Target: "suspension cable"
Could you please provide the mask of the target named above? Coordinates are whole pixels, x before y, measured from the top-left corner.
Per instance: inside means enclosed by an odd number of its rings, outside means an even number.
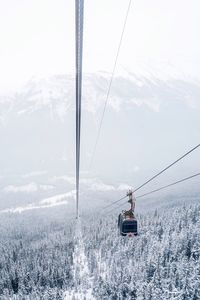
[[[163,186],[162,187],[151,191],[147,193],[145,193],[141,195],[137,196],[137,198],[141,198],[143,197],[159,191],[170,187],[183,182],[198,176],[200,176],[200,173],[198,173],[193,175],[192,175],[188,177],[182,179],[167,185]]]
[[[76,218],[78,218],[79,214],[79,182],[80,174],[79,176],[80,170],[80,145],[81,123],[81,108],[82,86],[82,61],[83,39],[83,24],[84,4],[84,0],[76,0],[75,3],[75,13],[76,39]]]
[[[200,176],[200,173],[196,173],[196,174],[190,176],[174,182],[170,184],[163,186],[157,189],[155,189],[151,191],[135,197],[138,198],[136,199],[144,197],[151,194],[155,193],[164,189],[166,189],[175,185],[191,179],[195,177]],[[118,208],[124,205],[125,204],[127,203],[125,202],[123,203],[122,203],[118,205],[109,211],[108,213],[111,212],[117,208]]]
[[[131,5],[131,0],[129,0],[129,2],[123,26],[122,32],[121,34],[119,43],[113,68],[107,92],[102,114],[98,130],[97,135],[97,136],[93,150],[89,166],[89,169],[91,169],[94,159],[98,143],[102,126],[105,113],[108,102],[111,89],[115,72],[118,59],[122,43],[125,30],[127,22],[130,9]]]
[[[144,183],[136,189],[133,191],[135,192],[137,191],[150,182],[163,173],[171,167],[177,163],[185,157],[191,153],[199,147],[200,147],[200,144],[199,144],[193,148],[186,153],[182,156],[166,167],[158,173]]]
[[[200,144],[198,144],[198,145],[194,147],[179,158],[177,159],[169,165],[156,174],[133,191],[133,193],[134,193],[143,187],[156,178],[170,168],[184,158],[195,150],[199,147],[200,147]],[[104,207],[102,208],[105,209],[121,201],[124,198],[121,198]],[[125,198],[128,196],[123,197]]]

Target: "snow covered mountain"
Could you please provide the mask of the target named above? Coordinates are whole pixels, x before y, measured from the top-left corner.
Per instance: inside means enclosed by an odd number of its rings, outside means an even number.
[[[193,109],[200,109],[200,105],[199,98],[200,94],[199,87],[199,82],[176,79],[163,80],[153,77],[140,77],[133,73],[127,73],[122,76],[115,77],[112,86],[108,106],[116,111],[132,106],[141,106],[146,107],[156,112],[163,108],[169,106],[171,102],[186,106]],[[23,115],[30,115],[44,111],[49,114],[51,118],[55,117],[60,118],[63,122],[63,118],[68,111],[74,109],[74,103],[75,89],[74,76],[70,75],[56,75],[48,78],[32,78],[24,87],[21,91],[11,95],[1,95],[0,98],[1,113],[0,118],[2,125],[6,125],[9,120],[14,115],[20,117]],[[99,109],[102,109],[108,86],[110,77],[108,73],[99,72],[94,74],[85,74],[83,80],[83,109],[91,113],[98,113]]]
[[[199,118],[200,104],[199,100],[200,92],[198,82],[174,79],[168,80],[160,80],[150,75],[145,77],[126,72],[122,75],[114,78],[95,158],[91,176],[100,178],[108,184],[120,186],[122,184],[137,185],[155,171],[173,160],[198,142],[200,127]],[[30,80],[22,90],[12,95],[0,95],[0,142],[1,156],[0,161],[2,190],[13,190],[15,184],[19,185],[18,189],[33,188],[43,194],[47,191],[42,186],[52,186],[51,177],[60,177],[74,174],[75,132],[75,103],[74,76],[59,75],[51,77]],[[83,105],[82,124],[81,169],[82,175],[87,174],[93,148],[106,96],[110,74],[103,73],[85,74],[83,78]],[[184,175],[188,175],[199,168],[196,162],[199,157],[198,153],[180,165],[168,175],[171,180]],[[37,182],[23,176],[30,173],[43,174]],[[43,198],[54,196],[52,187]],[[91,180],[93,186],[100,183]],[[60,185],[64,184],[61,178]],[[67,192],[61,189],[60,193]]]

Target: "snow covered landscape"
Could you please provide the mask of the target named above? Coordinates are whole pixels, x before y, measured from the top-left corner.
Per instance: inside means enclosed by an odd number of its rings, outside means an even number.
[[[138,183],[151,172],[154,159],[146,164],[147,168],[143,171],[143,162],[138,159],[137,165],[133,165],[133,172],[125,174],[118,172],[117,176],[105,175],[97,161],[106,151],[97,154],[95,165],[95,172],[82,172],[80,181],[81,187],[81,217],[78,225],[74,218],[75,198],[75,179],[73,171],[73,137],[70,132],[73,121],[74,109],[72,87],[72,78],[67,76],[55,76],[47,79],[31,80],[20,93],[1,97],[1,146],[3,160],[1,160],[1,193],[0,228],[1,232],[0,253],[0,299],[37,299],[63,299],[67,300],[96,299],[178,299],[199,299],[200,281],[199,195],[200,191],[196,180],[174,188],[137,201],[136,208],[139,230],[138,237],[129,238],[120,236],[117,227],[117,216],[122,208],[118,208],[109,213],[101,208],[125,193],[132,186],[132,182]],[[161,118],[171,116],[170,126],[175,126],[176,120],[172,118],[172,111],[179,110],[181,104],[183,124],[186,117],[190,120],[191,128],[195,126],[198,132],[199,92],[199,83],[172,80],[168,82],[138,78],[126,74],[122,77],[116,78],[114,85],[108,113],[114,123],[117,115],[116,127],[121,117],[120,127],[124,122],[124,114],[136,113],[134,120],[135,126],[142,126],[139,115],[148,114],[151,129],[156,127]],[[89,74],[86,77],[85,103],[83,109],[84,126],[91,128],[90,138],[95,135],[98,116],[102,108],[101,100],[109,76],[101,73],[96,77]],[[199,169],[195,163],[198,153],[194,153],[189,161],[185,161],[156,182],[153,188]],[[128,133],[122,140],[136,151],[126,151],[127,157],[123,159],[122,149],[116,150],[118,161],[112,168],[121,169],[132,158],[136,157],[140,136],[135,135],[135,139],[130,141]],[[151,143],[148,148],[142,150],[145,163],[155,150]],[[86,170],[91,156],[83,152],[82,160]],[[170,162],[171,154],[161,151],[159,155],[163,159]],[[119,96],[119,85],[125,86],[124,94]],[[45,128],[38,130],[38,124],[42,124],[45,119]],[[156,134],[162,139],[163,126]],[[66,127],[69,134],[65,140],[63,138]],[[149,139],[147,126],[144,138]],[[87,103],[87,96],[91,94],[93,98]],[[186,144],[180,139],[180,149]],[[192,106],[188,97],[189,93],[193,99]],[[154,100],[148,98],[149,92],[154,96]],[[171,135],[177,138],[178,132],[174,131]],[[194,131],[190,139],[197,137]],[[166,144],[161,144],[162,149],[166,149]],[[111,158],[104,156],[106,162]],[[132,121],[125,125],[127,129]],[[84,143],[92,145],[89,140]],[[108,139],[104,136],[103,143]],[[160,117],[156,120],[158,112]],[[121,103],[122,98],[126,100]]]
[[[135,134],[134,140],[129,140],[129,133],[142,129],[141,116],[146,115],[149,129],[146,126],[142,137],[148,140],[151,131],[157,129],[155,140],[162,137],[162,132],[167,124],[160,119],[172,118],[167,126],[176,127],[174,131],[166,132],[165,141],[157,146],[161,149],[158,156],[169,163],[172,158],[171,153],[164,150],[173,147],[173,138],[170,145],[167,135],[179,140],[176,150],[178,155],[187,143],[179,134],[175,116],[181,109],[180,128],[188,120],[191,127],[196,129],[191,136],[191,142],[195,138],[200,126],[198,121],[199,109],[199,84],[188,81],[162,81],[151,78],[140,78],[126,73],[123,77],[117,77],[113,85],[113,93],[109,104],[108,113],[120,133],[121,127],[129,131],[122,139],[132,150],[119,147],[114,154],[118,159],[113,163],[106,149],[96,155],[95,171],[82,171],[80,180],[81,188],[81,217],[78,225],[74,218],[75,198],[75,178],[73,168],[74,153],[72,128],[74,111],[72,78],[68,76],[56,76],[45,79],[34,79],[26,85],[20,93],[1,97],[1,122],[0,126],[2,159],[1,164],[0,243],[0,299],[37,299],[63,299],[67,300],[120,299],[178,299],[199,299],[200,279],[199,197],[200,193],[196,178],[188,183],[137,201],[136,208],[139,230],[138,237],[129,238],[120,236],[117,227],[117,217],[122,208],[115,209],[110,213],[101,209],[131,188],[133,182],[137,185],[148,175],[152,175],[152,169],[158,170],[157,160],[147,160],[155,151],[154,143],[150,143],[148,149],[142,149],[142,160],[137,155],[140,148],[140,135]],[[83,118],[84,126],[90,129],[90,134],[86,133],[83,148],[82,165],[87,169],[91,155],[84,151],[86,145],[92,147],[92,140],[95,135],[104,92],[109,75],[100,73],[96,76],[89,74],[86,77],[85,103],[83,107]],[[163,176],[151,186],[154,188],[199,170],[196,161],[199,153],[194,153],[191,157]],[[105,175],[101,162],[102,158],[112,164]],[[131,173],[123,167],[137,157],[137,164],[132,165]],[[100,149],[110,138],[104,134],[100,143]],[[126,123],[127,113],[136,116]],[[126,171],[113,175],[113,169]],[[150,92],[154,99],[147,98]],[[132,119],[136,128],[131,127]],[[123,95],[119,95],[119,90],[123,91]]]
[[[199,204],[187,205],[150,211],[137,215],[139,223],[139,236],[132,238],[120,237],[117,228],[116,214],[108,216],[96,213],[81,216],[81,224],[77,226],[73,216],[66,217],[66,212],[58,208],[56,217],[54,212],[48,210],[48,219],[47,212],[21,214],[17,215],[10,214],[1,217],[0,227],[1,231],[0,244],[1,255],[0,260],[0,299],[7,299],[122,299],[196,299],[200,299],[200,240],[199,235],[200,225]]]
[[[66,0],[8,0],[0,2],[0,34],[1,38],[0,53],[0,300],[200,300],[200,85],[200,43],[199,36],[200,20],[199,16],[200,4],[198,0],[170,0],[166,1],[152,0]]]

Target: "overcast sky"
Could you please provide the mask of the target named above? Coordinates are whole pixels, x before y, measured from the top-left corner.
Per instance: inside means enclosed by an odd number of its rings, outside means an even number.
[[[70,73],[74,71],[74,0],[0,0],[0,91],[3,92],[19,86],[33,76],[44,76],[57,73]],[[166,1],[154,0],[132,0],[132,4],[116,71],[120,72],[125,69],[135,72],[149,71],[165,77],[172,76],[185,76],[199,79],[200,65],[199,57],[200,49],[200,41],[199,36],[200,20],[199,16],[200,6],[200,0],[170,0]],[[129,0],[85,0],[84,55],[84,72],[102,70],[111,72]]]

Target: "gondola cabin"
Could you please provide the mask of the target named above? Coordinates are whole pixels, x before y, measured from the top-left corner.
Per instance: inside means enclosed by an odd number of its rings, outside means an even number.
[[[120,234],[120,235],[125,236],[135,236],[139,233],[138,232],[137,220],[134,215],[131,211],[125,211],[120,214],[118,218],[118,226]]]
[[[118,226],[120,234],[120,235],[125,236],[136,236],[138,233],[137,219],[136,219],[134,214],[135,206],[135,197],[133,197],[133,191],[129,190],[127,193],[127,195],[129,198],[128,202],[132,205],[131,206],[130,210],[122,211],[118,217]]]

